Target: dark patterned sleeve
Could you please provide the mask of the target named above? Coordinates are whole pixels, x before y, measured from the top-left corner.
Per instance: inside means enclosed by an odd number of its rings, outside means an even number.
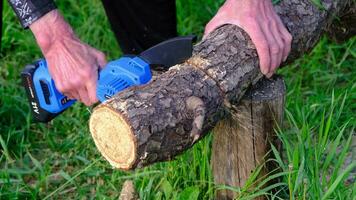
[[[14,10],[20,21],[23,27],[26,28],[38,19],[50,11],[57,8],[53,0],[8,0],[8,1]]]

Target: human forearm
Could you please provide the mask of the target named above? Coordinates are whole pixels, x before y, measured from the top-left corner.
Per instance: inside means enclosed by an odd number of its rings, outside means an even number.
[[[33,23],[29,26],[35,37],[39,46],[44,54],[47,52],[51,45],[52,44],[56,42],[58,40],[63,40],[64,38],[68,38],[75,37],[72,29],[70,25],[65,21],[63,17],[58,11],[59,10],[53,10],[43,16],[38,20]]]

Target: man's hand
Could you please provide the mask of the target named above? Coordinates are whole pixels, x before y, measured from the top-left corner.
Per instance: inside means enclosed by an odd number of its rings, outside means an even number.
[[[88,106],[96,102],[97,102],[96,93],[96,84],[98,77],[98,68],[106,66],[106,59],[103,53],[81,42],[75,35],[71,27],[64,19],[57,10],[53,10],[42,17],[31,25],[30,28],[35,36],[38,43],[47,62],[49,70],[58,90],[65,95],[72,99],[76,99]]]
[[[225,4],[220,9],[210,22],[206,26],[204,36],[206,36],[215,29],[225,24],[233,24],[238,26],[247,32],[256,47],[260,62],[260,68],[262,73],[270,78],[282,62],[286,60],[291,49],[291,45],[292,37],[285,27],[277,14],[275,12],[271,0],[226,0]]]

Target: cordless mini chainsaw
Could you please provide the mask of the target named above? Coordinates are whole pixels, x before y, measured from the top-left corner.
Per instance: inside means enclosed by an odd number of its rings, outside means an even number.
[[[152,47],[138,55],[127,55],[110,62],[99,72],[96,95],[100,102],[105,101],[117,93],[131,86],[145,84],[151,80],[151,68],[160,68],[167,69],[176,64],[183,62],[192,55],[192,45],[196,36],[183,36],[170,39],[160,43]],[[57,90],[54,82],[49,73],[45,59],[41,59],[31,64],[26,66],[21,74],[24,88],[25,87],[32,112],[36,122],[49,122],[54,118],[72,105],[77,100],[71,100]]]

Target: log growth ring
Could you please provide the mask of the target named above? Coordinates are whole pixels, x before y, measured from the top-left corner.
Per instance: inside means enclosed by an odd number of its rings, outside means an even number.
[[[124,169],[129,169],[132,165],[136,159],[136,140],[132,131],[129,125],[123,117],[118,113],[111,109],[107,107],[101,107],[96,110],[96,114],[90,118],[90,131],[94,140],[95,144],[104,157],[109,161],[112,166],[117,168]]]

